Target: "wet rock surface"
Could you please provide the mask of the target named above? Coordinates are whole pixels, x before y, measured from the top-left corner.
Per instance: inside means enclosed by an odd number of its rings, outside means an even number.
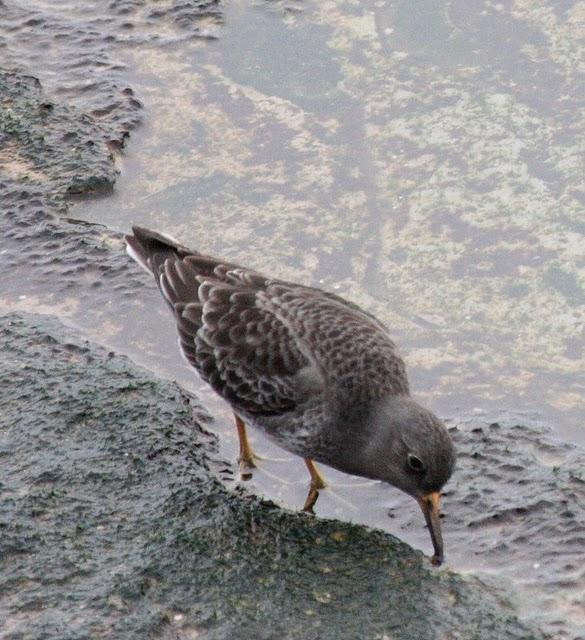
[[[467,561],[462,558],[458,567],[474,566],[475,571],[495,572],[518,586],[518,597],[523,600],[522,608],[530,610],[529,618],[543,628],[554,638],[585,638],[585,568],[583,564],[583,547],[585,540],[585,452],[582,448],[554,440],[549,430],[507,423],[498,424],[469,419],[460,421],[451,431],[458,449],[458,467],[453,480],[446,488],[444,499],[445,509],[444,529],[450,532],[450,543],[454,549],[466,548]]]
[[[107,147],[107,130],[86,114],[50,99],[44,93],[38,79],[31,76],[0,70],[0,158],[2,162],[2,192],[24,188],[19,195],[22,201],[25,191],[45,188],[46,196],[53,206],[58,207],[67,196],[86,195],[102,195],[112,191],[117,173],[115,169],[112,155]]]
[[[2,39],[3,67],[16,72],[41,72],[43,85],[56,98],[79,108],[106,127],[109,142],[117,147],[123,146],[130,132],[142,121],[142,106],[125,78],[126,65],[121,54],[124,48],[163,46],[188,40],[214,38],[215,28],[223,22],[220,0],[174,0],[162,3],[145,0],[101,0],[90,4],[73,2],[0,3],[1,18],[0,35]]]
[[[111,192],[117,175],[113,156],[108,147],[108,130],[79,109],[48,98],[36,77],[0,70],[0,156],[2,160],[0,176],[0,243],[5,279],[0,297],[8,295],[29,305],[29,310],[36,312],[49,310],[54,302],[65,316],[79,307],[81,301],[71,294],[76,286],[85,288],[100,300],[99,306],[106,305],[111,293],[100,296],[100,290],[106,273],[112,286],[118,277],[132,288],[134,279],[121,277],[127,274],[127,262],[121,253],[108,250],[110,246],[122,247],[121,238],[102,227],[64,217],[74,197],[101,195]]]
[[[3,638],[195,638],[286,639],[395,638],[527,639],[541,637],[518,622],[509,606],[478,580],[432,569],[423,555],[385,533],[288,512],[240,491],[228,492],[218,477],[225,465],[216,459],[216,439],[201,426],[208,418],[193,399],[174,384],[158,381],[121,358],[80,338],[49,317],[10,314],[0,318],[0,379],[2,480],[0,498],[0,627]]]

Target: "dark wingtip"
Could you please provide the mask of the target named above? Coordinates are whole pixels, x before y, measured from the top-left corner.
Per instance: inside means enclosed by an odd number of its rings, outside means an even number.
[[[162,263],[165,259],[173,256],[177,256],[181,257],[190,253],[195,254],[196,252],[190,250],[172,238],[166,235],[138,225],[132,225],[133,235],[128,234],[124,236],[126,243],[128,252],[130,256],[146,269],[152,271],[157,269],[153,266],[158,262]]]
[[[151,253],[157,251],[165,250],[182,251],[187,251],[189,250],[171,237],[159,232],[137,225],[132,225],[133,236],[127,234],[125,237],[127,243],[134,243],[133,247],[140,246],[143,252]]]
[[[147,242],[155,240],[161,241],[162,235],[154,231],[142,226],[136,225],[132,225],[133,237],[140,242]]]
[[[125,234],[124,239],[126,243],[126,250],[129,256],[133,259],[143,268],[148,272],[152,272],[151,268],[148,261],[148,252],[145,247],[139,236],[135,235]]]
[[[160,239],[160,234],[145,227],[137,225],[132,225],[132,231],[135,237],[139,240],[145,240]]]

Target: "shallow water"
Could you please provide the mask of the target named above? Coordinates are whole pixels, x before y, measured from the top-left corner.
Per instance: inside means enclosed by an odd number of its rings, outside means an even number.
[[[365,305],[388,323],[407,357],[414,389],[442,415],[479,410],[493,417],[503,411],[536,414],[564,435],[585,443],[582,421],[584,305],[581,208],[584,137],[568,135],[584,122],[577,108],[580,99],[569,54],[546,48],[544,38],[558,38],[581,19],[577,5],[554,30],[537,12],[488,8],[470,12],[460,3],[446,3],[443,9],[413,14],[406,3],[364,7],[303,3],[295,12],[281,4],[268,7],[233,3],[226,7],[226,23],[217,42],[126,51],[129,79],[146,105],[146,126],[135,137],[112,200],[79,206],[76,215],[125,231],[132,221],[160,228],[199,248],[290,278],[325,286]]]
[[[134,222],[162,229],[196,247],[289,279],[325,286],[367,307],[387,323],[404,351],[414,392],[455,427],[462,459],[445,498],[445,535],[450,565],[459,570],[486,571],[517,585],[526,616],[541,618],[558,637],[583,635],[583,490],[578,479],[560,478],[556,469],[579,468],[581,453],[538,432],[539,424],[552,427],[557,438],[582,445],[585,326],[581,212],[584,200],[582,84],[578,83],[585,21],[584,3],[516,3],[409,3],[233,3],[184,27],[168,2],[165,17],[150,15],[151,5],[114,3],[120,10],[46,2],[30,3],[45,19],[46,40],[38,41],[34,24],[6,34],[12,59],[32,67],[51,95],[90,111],[114,132],[144,121],[117,160],[122,174],[111,197],[77,204],[71,215],[124,231]],[[216,417],[226,457],[235,457],[235,440],[229,411],[200,384],[179,358],[172,324],[154,288],[132,301],[114,289],[93,298],[79,289],[54,296],[42,286],[24,282],[17,291],[4,283],[4,306],[52,310],[100,341],[126,353],[140,363],[197,391]],[[428,551],[430,546],[417,506],[388,488],[327,471],[333,486],[321,496],[316,512],[381,527]],[[250,484],[254,489],[293,508],[302,504],[307,485],[303,466],[253,434],[253,444],[266,459]],[[576,502],[571,516],[563,516],[562,500]],[[97,82],[87,80],[92,66],[100,68]],[[515,482],[530,476],[532,491]],[[80,67],[78,57],[86,47],[88,62]],[[530,425],[521,435],[511,425]],[[500,419],[501,430],[486,427]],[[69,25],[81,24],[76,36]]]

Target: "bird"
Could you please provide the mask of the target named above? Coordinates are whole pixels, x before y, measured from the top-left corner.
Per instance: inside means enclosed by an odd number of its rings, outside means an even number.
[[[283,449],[303,458],[310,475],[309,491],[303,509],[311,513],[325,481],[315,462],[322,463],[346,473],[388,483],[416,499],[422,510],[434,549],[431,564],[440,565],[445,560],[440,518],[440,491],[452,475],[457,455],[445,423],[411,397],[405,364],[385,325],[356,304],[321,289],[266,276],[254,270],[189,249],[167,235],[135,225],[125,237],[128,255],[152,275],[173,315],[183,356],[207,384],[232,407],[239,440],[239,461],[242,478],[249,478],[257,460],[247,439],[246,426],[257,428]]]

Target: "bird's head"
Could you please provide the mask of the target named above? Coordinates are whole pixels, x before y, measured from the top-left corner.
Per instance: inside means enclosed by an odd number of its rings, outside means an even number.
[[[431,536],[434,548],[433,564],[441,564],[443,560],[443,545],[439,515],[440,491],[451,476],[455,463],[455,450],[450,436],[444,424],[432,413],[407,396],[391,396],[378,401],[372,408],[369,418],[367,442],[363,451],[371,477],[390,483],[415,498],[423,511]]]

